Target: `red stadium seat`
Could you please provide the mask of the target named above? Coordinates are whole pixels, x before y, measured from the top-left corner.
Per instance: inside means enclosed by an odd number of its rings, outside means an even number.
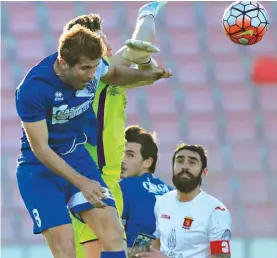
[[[277,87],[259,87],[260,91],[259,98],[260,96],[260,102],[262,107],[265,111],[269,111],[276,112],[277,114],[277,103],[276,99],[277,93]]]
[[[269,167],[272,173],[272,175],[275,175],[276,181],[274,182],[277,182],[277,173],[276,175],[277,167],[277,144],[275,143],[270,143],[272,144],[268,144],[268,153],[269,153],[268,157]]]
[[[123,24],[128,27],[132,30],[134,29],[138,12],[141,6],[142,6],[148,2],[136,1],[124,1],[120,3],[124,6],[124,10],[126,15],[124,20],[126,21],[126,24]]]
[[[174,93],[167,81],[163,80],[162,80],[155,83],[157,84],[150,87],[145,87],[144,89],[148,99],[148,109],[151,116],[153,116],[156,114],[173,114],[177,112],[176,109],[175,98]]]
[[[12,73],[11,64],[9,62],[4,62],[2,63],[1,76],[1,86],[2,94],[6,91],[15,90],[16,86],[14,80],[14,78]],[[3,111],[2,113],[2,116],[5,115]],[[3,98],[2,99],[3,101]]]
[[[212,178],[214,174],[215,176],[227,173],[224,162],[224,154],[223,149],[219,146],[203,146],[207,151],[208,163],[209,175],[208,179],[210,177]]]
[[[219,28],[223,28],[222,27],[222,23],[221,23],[224,11],[229,5],[231,3],[223,2],[217,2],[210,1],[202,3],[204,4],[205,11],[204,14],[206,28],[204,28],[208,31],[215,29],[213,27]],[[223,29],[222,29],[222,33],[223,33]]]
[[[245,223],[249,236],[258,235],[261,237],[264,236],[271,236],[276,235],[276,232],[277,228],[275,207],[270,203],[266,203],[262,204],[255,204],[257,205],[251,204],[245,206]]]
[[[226,138],[229,143],[233,143],[235,144],[239,142],[244,143],[251,142],[251,143],[256,141],[257,133],[257,129],[255,124],[254,115],[250,112],[228,112],[230,113],[226,113]]]
[[[171,144],[175,146],[182,140],[179,131],[179,119],[178,114],[171,114],[167,115],[156,115],[151,117],[151,130],[149,131],[156,131],[157,133],[158,142],[162,145],[165,144]]]
[[[221,175],[215,174],[217,175],[210,174],[206,179],[204,176],[203,183],[203,187],[202,185],[203,190],[210,194],[216,198],[217,198],[225,204],[226,202],[226,205],[233,202],[234,198],[234,191],[231,180],[230,179],[228,175],[221,174]]]
[[[265,203],[269,201],[270,200],[269,189],[269,184],[268,179],[265,175],[267,174],[256,173],[252,172],[253,173],[250,173],[246,176],[241,176],[240,179],[240,185],[239,190],[238,192],[240,197],[239,198],[244,204],[251,203]]]
[[[22,34],[26,34],[40,31],[40,25],[38,21],[38,16],[36,12],[36,7],[37,3],[35,2],[8,2],[3,4],[3,7],[7,9],[7,14],[9,30],[11,34],[15,35]]]
[[[277,111],[273,111],[275,112],[267,112],[264,116],[263,133],[264,137],[268,143],[273,142],[277,145]]]
[[[9,151],[5,149],[5,156],[2,155],[2,159],[6,158],[5,159],[5,162],[6,166],[5,173],[8,173],[10,179],[14,180],[16,177],[16,173],[17,161],[19,154],[19,149],[14,152],[13,151]]]
[[[246,229],[245,230],[245,226],[242,220],[241,210],[236,202],[232,203],[225,202],[224,205],[226,206],[230,213],[231,214],[232,222],[231,229],[232,227],[232,235],[238,237],[243,235]]]
[[[139,107],[138,100],[137,96],[138,92],[139,89],[132,89],[127,91],[127,118],[129,115],[138,114],[139,112]]]
[[[1,215],[1,230],[2,234],[1,241],[3,244],[13,243],[13,242],[16,238],[14,230],[13,221],[13,216],[10,215],[12,214],[3,214],[5,215]]]
[[[192,115],[194,114],[192,113],[210,113],[214,112],[214,101],[212,92],[211,88],[206,85],[203,86],[201,85],[197,86],[187,87],[182,87],[183,93],[184,98],[185,110]]]
[[[25,206],[21,196],[19,190],[16,179],[14,178],[15,179],[11,181],[12,183],[12,201],[11,205],[15,208],[25,209]]]
[[[32,231],[33,226],[33,222],[32,220],[25,210],[21,212],[23,213],[21,216],[21,231],[22,235],[20,235],[21,241],[34,244],[40,244],[44,243],[44,239],[42,235],[34,235]]]
[[[157,173],[156,175],[162,178],[167,183],[171,185],[172,185],[172,177],[173,173],[172,166],[172,159],[176,146],[176,144],[169,144],[171,145],[160,147],[159,149],[158,160],[156,169]]]
[[[19,61],[24,60],[32,61],[34,65],[39,62],[40,62],[42,58],[43,58],[49,54],[45,47],[42,33],[40,31],[39,33],[35,33],[31,35],[21,35],[16,38],[17,46],[16,50],[17,52],[17,57]],[[30,66],[29,69],[31,68]]]
[[[14,90],[11,90],[7,91],[2,91],[1,100],[1,107],[3,111],[2,113],[2,117],[1,118],[3,122],[5,121],[11,120],[18,119],[18,116],[15,105],[15,92]]]
[[[178,2],[169,2],[164,10],[165,13],[165,17],[164,21],[166,25],[169,32],[173,29],[176,28],[180,28],[184,29],[188,28],[193,29],[195,28],[195,15],[193,6],[192,2],[187,2],[183,1],[183,2],[176,3]]]
[[[19,149],[20,147],[21,129],[19,120],[15,120],[10,123],[6,122],[4,127],[2,123],[1,129],[2,131],[1,140],[1,146],[2,148],[13,149]]]
[[[110,30],[111,29],[120,30],[120,26],[117,22],[117,18],[116,8],[117,2],[109,1],[84,1],[84,2],[81,3],[85,6],[85,10],[88,10],[88,13],[96,13],[100,15],[102,20],[103,20],[103,24],[102,24],[104,32],[108,29]],[[78,3],[78,4],[82,4],[80,3],[82,2]],[[120,35],[121,34],[117,35],[120,36]]]
[[[231,166],[230,168],[238,174],[241,173],[247,173],[251,174],[251,172],[256,171],[262,171],[260,149],[258,145],[254,143],[245,143],[241,142],[240,144],[236,144],[232,146],[230,146],[231,150],[231,163],[230,161]]]
[[[245,48],[246,54],[247,54],[253,59],[257,56],[267,55],[268,56],[276,55],[277,48],[276,45],[275,35],[274,31],[270,30],[270,26],[269,29],[269,31],[265,33],[264,37],[259,43],[252,46],[248,48]]]
[[[126,126],[137,125],[139,125],[141,122],[141,120],[138,114],[134,115],[128,115],[126,121]]]
[[[51,1],[47,2],[44,2],[45,7],[46,6],[48,14],[48,22],[50,29],[53,33],[56,33],[61,34],[66,23],[72,19],[77,16],[77,14],[75,8],[75,4],[76,3],[67,1],[68,2],[60,2]],[[57,40],[58,42],[58,37]]]
[[[225,58],[227,59],[233,55],[237,55],[239,54],[238,49],[239,47],[228,39],[228,38],[224,33],[222,27],[217,27],[219,28],[213,28],[212,30],[208,30],[207,33],[208,35],[207,40],[207,44],[206,44],[211,54],[212,54],[217,57],[222,58],[226,57]]]
[[[231,88],[229,88],[221,87],[220,89],[222,93],[222,97],[221,99],[223,107],[226,111],[251,111],[253,108],[253,104],[252,93],[248,88],[244,88],[235,86]]]
[[[108,40],[112,47],[113,53],[115,54],[124,44],[124,38],[123,38],[119,28],[114,28],[108,27],[107,29],[103,23],[103,31],[105,34]]]
[[[193,29],[180,28],[176,28],[174,29],[170,29],[168,32],[170,39],[170,50],[173,55],[175,61],[175,56],[179,55],[184,56],[194,55],[198,55],[201,53],[201,49],[199,43],[197,35]],[[184,62],[188,62],[185,58],[181,61]]]
[[[234,57],[234,58],[226,60],[216,60],[215,64],[214,69],[215,76],[219,84],[220,83],[229,83],[234,85],[239,84],[244,81],[247,75],[247,74],[243,66],[242,59],[241,57]]]
[[[192,144],[200,144],[206,146],[216,144],[218,141],[218,123],[216,118],[212,115],[207,114],[197,115],[193,114],[189,114],[189,117],[186,118],[187,122],[188,134],[189,143]]]
[[[175,72],[178,77],[179,81],[181,85],[194,85],[199,84],[203,85],[203,84],[207,83],[207,73],[205,65],[203,59],[197,59],[189,62],[185,62],[181,60],[178,62],[176,72]]]

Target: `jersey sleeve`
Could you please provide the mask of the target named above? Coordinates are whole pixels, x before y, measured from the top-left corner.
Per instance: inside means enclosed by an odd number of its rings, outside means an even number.
[[[109,69],[109,65],[107,61],[103,58],[102,59],[100,73],[100,77],[101,77],[105,76]]]
[[[47,98],[45,92],[45,88],[43,83],[38,81],[39,82],[33,81],[35,82],[29,82],[26,84],[22,85],[16,90],[15,99],[16,103],[16,107],[18,114],[23,122],[36,122],[42,120],[46,118],[46,112]]]
[[[154,235],[156,239],[160,239],[160,234],[161,236],[159,226],[159,199],[157,199],[154,209],[154,212],[156,224],[156,229],[153,235]]]
[[[210,242],[224,240],[230,240],[231,238],[231,217],[230,212],[226,209],[228,208],[217,206],[219,207],[216,207],[211,216],[209,221],[208,232]]]

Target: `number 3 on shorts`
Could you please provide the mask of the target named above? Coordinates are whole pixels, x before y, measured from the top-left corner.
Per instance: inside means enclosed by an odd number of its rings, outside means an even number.
[[[39,216],[39,213],[37,209],[33,209],[32,212],[35,219],[36,223],[38,227],[41,227],[41,220]]]

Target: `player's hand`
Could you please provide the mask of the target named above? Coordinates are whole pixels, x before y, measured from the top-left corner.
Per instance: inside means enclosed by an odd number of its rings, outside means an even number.
[[[157,53],[160,51],[159,48],[149,42],[138,40],[133,39],[128,39],[125,43],[126,47],[127,45],[127,49],[122,53],[122,57],[126,60],[132,62],[136,64],[143,64],[147,63],[151,60],[151,56],[153,53]]]
[[[161,66],[156,66],[158,67],[153,67],[151,71],[148,72],[151,72],[151,77],[153,78],[150,78],[154,81],[158,80],[162,78],[170,78],[172,75],[172,73],[170,69],[159,67]]]
[[[105,194],[106,192],[104,188],[102,188],[99,182],[89,179],[86,178],[83,183],[80,189],[84,196],[94,207],[98,208],[102,208],[106,206],[106,205],[102,200],[102,199],[106,199],[107,197]]]
[[[167,258],[167,256],[166,256],[160,251],[159,250],[152,247],[150,248],[150,252],[144,252],[136,254],[136,257],[141,258],[145,257],[152,258]]]

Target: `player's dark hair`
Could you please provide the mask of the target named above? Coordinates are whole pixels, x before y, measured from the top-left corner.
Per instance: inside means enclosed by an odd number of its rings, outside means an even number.
[[[149,168],[149,172],[154,173],[156,168],[156,165],[158,157],[158,148],[156,140],[156,136],[155,132],[153,133],[148,133],[144,128],[137,126],[129,126],[125,131],[125,138],[127,142],[132,142],[136,143],[141,144],[141,156],[143,157],[143,161],[151,157],[153,160],[151,167]]]
[[[206,150],[200,145],[192,145],[181,143],[183,144],[178,145],[173,155],[172,162],[172,167],[174,167],[175,159],[176,155],[182,150],[187,150],[198,153],[200,157],[202,165],[202,170],[206,168],[207,168],[207,161]]]
[[[97,14],[89,14],[87,15],[82,15],[75,18],[69,21],[64,28],[64,31],[70,30],[72,27],[78,24],[94,32],[98,30],[102,30],[102,22],[101,17]]]
[[[96,60],[101,58],[105,55],[107,50],[105,45],[101,37],[95,33],[84,27],[80,25],[74,25],[70,30],[66,31],[60,36],[58,53],[59,53],[59,58],[63,59],[67,62],[69,66],[73,66],[79,62],[81,57],[84,56],[92,60]]]

